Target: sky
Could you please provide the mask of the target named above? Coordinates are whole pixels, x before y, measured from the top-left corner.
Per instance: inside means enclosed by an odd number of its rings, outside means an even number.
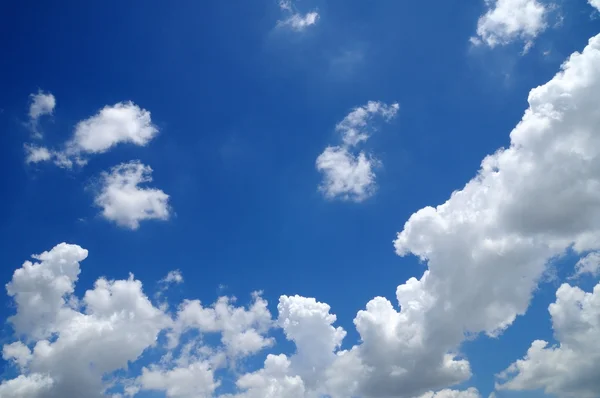
[[[389,0],[284,0],[221,2],[134,0],[128,2],[67,0],[56,3],[3,2],[0,6],[0,183],[4,186],[0,209],[0,277],[5,289],[0,310],[0,398],[484,398],[600,398],[600,133],[600,2],[596,0],[470,0],[432,3]]]

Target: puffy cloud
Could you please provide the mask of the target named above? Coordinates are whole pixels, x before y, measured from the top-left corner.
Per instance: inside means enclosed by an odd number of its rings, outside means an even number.
[[[493,48],[498,45],[505,45],[517,40],[525,42],[525,52],[532,46],[535,38],[547,28],[546,18],[549,11],[548,6],[546,6],[538,0],[485,0],[488,10],[484,15],[479,18],[477,29],[477,36],[470,40],[475,44],[483,43]]]
[[[41,90],[36,94],[30,94],[31,101],[29,111],[29,116],[32,121],[37,121],[41,116],[46,115],[51,115],[56,105],[56,100],[53,94],[49,93],[45,93]]]
[[[212,398],[215,389],[218,387],[219,383],[215,381],[213,370],[208,362],[199,361],[190,364],[186,366],[178,367],[168,370],[157,368],[150,369],[144,368],[141,375],[138,380],[142,390],[147,390],[164,391],[167,398]]]
[[[538,340],[533,342],[525,357],[512,364],[507,370],[500,374],[500,379],[507,379],[504,383],[497,384],[497,388],[512,390],[527,390],[544,389],[546,393],[563,397],[595,398],[600,390],[600,370],[597,365],[600,361],[600,343],[598,339],[600,332],[600,284],[596,285],[592,293],[587,293],[577,287],[564,284],[556,292],[556,301],[549,306],[555,336],[559,344],[551,347],[547,341]]]
[[[178,284],[183,283],[184,279],[182,274],[180,270],[173,270],[169,272],[168,272],[167,276],[166,276],[160,281],[166,284]]]
[[[584,274],[590,274],[596,276],[600,274],[600,252],[596,251],[588,254],[577,262],[575,268],[575,275],[572,277],[578,277]]]
[[[371,196],[375,192],[376,188],[374,167],[379,163],[375,160],[367,157],[365,153],[361,152],[357,155],[352,154],[346,148],[337,146],[335,147],[327,147],[323,153],[319,155],[316,161],[316,169],[323,174],[323,180],[319,188],[328,199],[340,198],[357,202],[361,202]]]
[[[152,169],[148,166],[144,165],[137,161],[133,161],[113,167],[110,172],[103,173],[101,181],[101,188],[95,199],[95,204],[102,209],[102,216],[108,220],[116,222],[118,225],[137,230],[141,221],[150,219],[167,220],[170,216],[170,208],[168,202],[169,196],[159,189],[139,187],[142,183],[152,182]]]
[[[112,106],[106,106],[95,115],[78,123],[75,129],[74,137],[67,145],[68,151],[88,153],[103,153],[119,143],[131,143],[140,146],[145,146],[158,133],[158,129],[152,124],[150,112],[141,108],[130,101],[118,103]]]
[[[23,373],[14,379],[3,382],[0,386],[1,397],[29,397],[52,398],[81,396],[100,397],[106,388],[103,378],[116,370],[126,368],[128,363],[137,359],[143,351],[155,343],[159,332],[170,324],[170,318],[152,305],[142,291],[142,284],[131,277],[127,280],[111,281],[99,279],[92,290],[87,291],[81,301],[72,295],[80,270],[79,262],[87,258],[87,251],[78,246],[62,243],[51,250],[34,257],[40,262],[34,263],[28,261],[15,271],[12,280],[7,286],[7,293],[14,298],[17,314],[9,319],[17,335],[26,337],[27,345],[17,342],[3,346],[3,357],[17,364]]]
[[[551,81],[530,91],[529,108],[511,135],[511,146],[485,158],[477,176],[442,205],[424,208],[412,215],[394,242],[398,255],[416,254],[429,267],[421,279],[413,278],[396,289],[401,311],[397,311],[384,299],[374,299],[355,321],[363,342],[357,353],[365,366],[373,369],[362,389],[366,396],[410,396],[434,385],[458,383],[470,376],[468,362],[456,355],[456,350],[466,334],[486,333],[497,336],[527,309],[532,294],[549,260],[571,247],[579,253],[599,248],[600,188],[599,137],[597,133],[600,117],[597,106],[600,90],[600,36],[592,38],[583,52],[573,54]]]
[[[26,163],[35,163],[48,161],[52,159],[53,155],[46,147],[27,144],[24,146],[26,154]]]
[[[158,134],[159,130],[152,122],[150,112],[129,101],[102,108],[96,115],[81,121],[77,124],[72,138],[64,144],[64,148],[57,150],[49,150],[45,148],[26,145],[27,162],[53,161],[59,167],[71,168],[73,164],[84,165],[87,161],[87,155],[105,152],[117,145],[127,143],[139,146],[145,146]]]
[[[399,108],[398,104],[387,105],[380,102],[370,101],[365,105],[354,109],[340,122],[336,126],[336,131],[341,134],[342,146],[328,146],[318,157],[316,161],[316,169],[323,174],[323,179],[319,189],[328,198],[332,199],[337,198],[360,202],[373,195],[376,189],[374,168],[380,164],[377,160],[361,151],[357,152],[354,148],[368,139],[374,131],[374,127],[370,123],[374,117],[378,116],[389,122],[396,115]]]
[[[229,357],[233,360],[237,358],[253,354],[273,344],[274,340],[265,335],[272,326],[271,315],[267,308],[267,302],[256,292],[253,296],[253,302],[249,308],[235,307],[231,303],[236,300],[226,297],[221,297],[212,307],[204,307],[199,300],[186,300],[179,307],[174,325],[169,335],[171,348],[176,346],[182,334],[191,330],[196,330],[202,333],[221,333],[221,340]]]
[[[309,12],[302,14],[296,11],[292,0],[280,0],[279,4],[280,8],[283,13],[289,15],[283,20],[278,21],[277,25],[280,27],[287,27],[293,30],[298,31],[302,31],[311,26],[316,24],[319,18],[319,14],[315,11]]]

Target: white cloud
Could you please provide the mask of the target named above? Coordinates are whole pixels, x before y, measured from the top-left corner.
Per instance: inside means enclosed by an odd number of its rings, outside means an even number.
[[[426,393],[419,398],[482,398],[478,391],[474,388],[470,388],[464,391],[452,390],[447,389],[436,392],[436,393],[432,392]]]
[[[156,368],[150,369],[144,368],[141,375],[137,380],[141,390],[145,390],[164,391],[167,398],[212,398],[214,391],[220,384],[214,380],[214,371],[208,362],[198,361],[188,365],[167,370]]]
[[[600,284],[596,285],[592,293],[587,293],[577,287],[564,284],[556,292],[556,302],[549,306],[555,336],[560,344],[550,347],[548,342],[540,340],[534,341],[523,359],[517,361],[499,376],[507,381],[497,384],[497,389],[518,390],[529,390],[544,389],[546,393],[562,397],[595,398],[600,390],[600,370],[597,365],[600,361],[600,343],[598,339],[600,332]]]
[[[279,5],[282,13],[289,15],[285,19],[278,21],[277,25],[280,27],[287,27],[296,31],[302,31],[311,26],[316,24],[319,18],[318,12],[314,11],[303,14],[297,12],[293,3],[292,0],[280,0]]]
[[[169,272],[168,273],[161,281],[162,282],[166,284],[178,284],[183,283],[184,279],[182,274],[180,270],[173,270]]]
[[[600,0],[588,0],[590,5],[596,8],[596,9],[600,10]]]
[[[593,276],[597,276],[600,275],[600,252],[596,251],[588,254],[577,262],[575,268],[575,273],[572,278],[575,278],[585,274],[589,274]]]
[[[170,217],[170,208],[168,202],[169,196],[159,189],[139,187],[142,183],[152,182],[152,168],[135,161],[114,166],[110,172],[103,174],[99,192],[94,201],[102,210],[102,216],[108,220],[115,222],[119,225],[132,229],[138,229],[140,221],[153,219],[166,220]]]
[[[65,143],[64,148],[50,151],[46,148],[26,145],[27,163],[53,160],[57,166],[68,168],[72,167],[74,163],[81,166],[87,163],[87,156],[105,152],[117,145],[129,143],[139,146],[145,146],[158,134],[159,130],[152,122],[150,112],[130,102],[121,102],[111,106],[105,106],[95,115],[78,123],[71,139]],[[33,153],[31,149],[36,149]]]
[[[477,36],[470,40],[475,44],[483,43],[492,48],[499,45],[505,45],[518,40],[525,42],[524,53],[532,46],[535,38],[547,28],[546,18],[550,8],[537,0],[486,0],[488,11],[479,19],[477,29]]]
[[[360,202],[373,195],[376,189],[374,168],[380,164],[378,161],[362,152],[358,152],[352,148],[368,140],[375,128],[370,124],[375,116],[381,117],[387,122],[396,116],[399,107],[397,103],[390,105],[374,101],[370,101],[365,105],[354,109],[340,122],[336,126],[336,131],[341,134],[342,146],[329,146],[318,157],[316,161],[316,169],[323,174],[323,180],[319,189],[330,199],[338,198]]]
[[[231,360],[253,354],[273,344],[274,340],[266,336],[269,329],[273,326],[270,313],[267,308],[267,302],[261,298],[259,294],[255,292],[253,304],[247,309],[240,307],[234,307],[230,298],[222,297],[211,307],[204,307],[199,300],[187,300],[182,303],[178,310],[176,319],[172,330],[169,336],[171,348],[176,346],[182,334],[191,330],[197,330],[203,333],[221,333],[221,340]]]
[[[170,319],[158,309],[154,307],[143,293],[141,283],[133,278],[118,281],[98,280],[93,290],[88,290],[79,304],[79,300],[72,295],[80,270],[79,262],[87,258],[87,251],[78,246],[63,243],[38,256],[33,256],[40,262],[34,263],[28,261],[15,271],[12,280],[7,286],[7,293],[14,298],[17,314],[9,319],[18,336],[24,337],[28,344],[14,343],[4,346],[3,357],[14,361],[22,370],[23,374],[0,385],[1,396],[9,398],[24,397],[54,398],[65,397],[101,397],[106,387],[103,381],[104,376],[127,366],[128,362],[136,360],[143,351],[155,343],[159,331],[169,325]]]
[[[54,109],[56,105],[56,100],[53,94],[49,93],[44,93],[43,91],[39,90],[37,94],[30,94],[29,125],[31,129],[37,138],[41,138],[41,134],[38,130],[38,121],[41,116],[48,115],[52,115]]]
[[[35,163],[47,161],[51,160],[52,156],[53,156],[51,152],[45,147],[27,144],[24,146],[26,154],[26,163]]]
[[[103,153],[119,143],[131,143],[140,146],[144,146],[157,135],[158,129],[152,124],[150,112],[130,102],[118,103],[112,106],[106,106],[95,115],[78,123],[75,129],[74,138],[66,145],[70,151],[88,153]]]
[[[374,193],[376,188],[374,168],[378,163],[377,161],[367,157],[364,152],[354,155],[343,147],[327,147],[323,153],[316,160],[316,169],[323,174],[323,180],[319,188],[329,199],[340,198],[357,202],[361,202],[369,197]]]

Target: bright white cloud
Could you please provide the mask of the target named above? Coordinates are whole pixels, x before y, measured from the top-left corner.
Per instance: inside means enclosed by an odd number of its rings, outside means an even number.
[[[600,0],[588,0],[590,5],[594,7],[600,11]]]
[[[342,146],[328,146],[316,161],[316,169],[323,174],[323,180],[319,188],[327,198],[333,199],[337,198],[360,202],[373,195],[376,189],[375,174],[374,170],[380,163],[372,157],[368,156],[363,152],[358,152],[353,148],[368,140],[374,130],[372,119],[377,116],[381,117],[386,122],[395,117],[399,109],[399,104],[386,105],[380,102],[370,101],[365,105],[354,109],[340,122],[336,126],[336,131],[341,134]]]
[[[132,229],[138,229],[140,221],[153,219],[166,220],[170,217],[169,196],[159,189],[139,187],[142,183],[152,182],[152,168],[135,161],[114,166],[110,172],[104,173],[102,177],[100,190],[95,199],[95,204],[101,208],[103,217],[120,225]]]
[[[199,300],[185,300],[178,309],[176,320],[169,336],[171,347],[177,346],[182,333],[192,330],[196,330],[202,333],[221,333],[221,340],[231,360],[250,355],[272,345],[275,340],[265,335],[273,325],[270,313],[267,308],[267,302],[261,298],[259,294],[255,292],[253,304],[248,308],[234,307],[230,298],[222,297],[211,307],[204,307]]]
[[[36,138],[41,138],[41,134],[38,130],[38,122],[39,118],[45,115],[52,115],[54,109],[56,105],[56,100],[53,94],[49,93],[44,93],[43,91],[39,90],[37,94],[30,94],[29,121],[29,125]]]
[[[291,0],[280,0],[279,5],[282,12],[288,16],[284,19],[277,22],[278,27],[287,27],[298,32],[302,31],[311,26],[316,24],[319,18],[318,12],[314,11],[303,14],[296,11],[294,4]]]
[[[361,202],[371,196],[376,191],[375,174],[374,169],[379,163],[375,160],[367,157],[364,152],[354,155],[343,147],[328,147],[316,160],[316,169],[323,174],[323,180],[319,188],[328,199],[340,198],[357,202]]]
[[[159,331],[169,325],[170,319],[158,309],[154,307],[142,292],[142,284],[132,278],[118,281],[98,280],[93,290],[88,290],[81,301],[72,295],[80,270],[79,262],[87,258],[87,251],[78,246],[62,243],[51,250],[34,257],[39,262],[33,263],[28,261],[15,271],[12,280],[7,286],[7,293],[14,298],[17,314],[9,319],[17,335],[27,340],[27,345],[17,342],[3,346],[3,358],[14,361],[22,370],[23,374],[12,380],[4,381],[0,386],[1,396],[9,398],[22,397],[56,398],[63,397],[101,397],[105,388],[102,377],[126,366],[129,361],[135,361],[144,350],[155,343]]]
[[[219,384],[214,378],[214,371],[208,362],[199,361],[188,365],[167,370],[162,369],[158,367],[152,369],[144,368],[141,375],[137,381],[140,386],[140,390],[145,390],[164,391],[167,398],[212,398],[215,390]]]
[[[106,106],[95,115],[78,123],[75,129],[74,136],[67,146],[71,151],[87,153],[101,153],[120,143],[131,143],[140,146],[144,146],[158,134],[158,129],[152,123],[149,111],[143,109],[131,102],[122,102],[111,106]]]
[[[600,284],[596,285],[592,293],[587,293],[577,287],[564,284],[556,292],[556,302],[549,306],[555,336],[559,344],[551,347],[547,341],[538,340],[533,342],[525,357],[512,364],[507,370],[499,375],[505,382],[497,384],[497,388],[511,390],[529,390],[544,389],[546,393],[562,397],[595,398],[600,390],[600,369],[597,365],[600,361],[600,343],[598,339],[600,335]]]
[[[119,144],[133,144],[139,146],[145,146],[158,134],[159,130],[152,122],[150,112],[129,101],[118,103],[112,106],[106,106],[95,115],[78,123],[75,128],[73,136],[64,146],[64,148],[56,150],[49,150],[45,148],[26,145],[27,163],[52,160],[59,167],[71,168],[73,164],[84,165],[88,155],[102,153]]]
[[[488,11],[479,19],[477,27],[477,37],[472,38],[471,41],[476,44],[483,43],[492,48],[499,45],[505,45],[518,40],[525,42],[525,52],[532,46],[535,38],[547,28],[546,18],[550,8],[537,0],[486,0]]]

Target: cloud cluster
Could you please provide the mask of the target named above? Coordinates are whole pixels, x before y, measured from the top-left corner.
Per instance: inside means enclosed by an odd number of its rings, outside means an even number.
[[[286,18],[278,21],[277,26],[282,27],[286,27],[299,32],[303,31],[309,27],[315,25],[319,18],[318,12],[314,11],[308,12],[304,14],[297,12],[293,0],[279,0],[279,6],[283,14],[285,14]]]
[[[50,149],[41,145],[28,143],[24,145],[27,165],[43,162],[52,162],[60,167],[70,168],[74,165],[86,165],[88,156],[103,153],[120,144],[132,144],[138,146],[145,146],[160,132],[152,122],[150,112],[129,101],[102,108],[96,115],[77,123],[72,137],[63,145],[62,149]],[[159,189],[143,188],[139,185],[151,181],[152,168],[135,161],[114,166],[109,172],[102,173],[100,189],[94,203],[101,208],[103,217],[121,226],[134,230],[138,228],[140,221],[149,219],[168,220],[171,212],[168,203],[169,196]],[[51,114],[55,104],[54,95],[41,93],[32,96],[30,115],[32,126],[37,125],[37,119],[43,114]]]
[[[127,143],[145,147],[158,133],[158,128],[152,123],[150,112],[141,108],[132,102],[122,102],[111,106],[106,106],[95,115],[78,123],[76,127],[72,138],[67,141],[62,149],[53,150],[40,146],[26,145],[27,163],[34,163],[53,160],[56,165],[69,168],[76,164],[81,165],[86,164],[88,155],[102,153],[119,144]]]
[[[372,195],[376,188],[374,168],[380,163],[363,151],[357,151],[356,147],[368,140],[374,130],[372,122],[375,117],[380,117],[387,122],[396,116],[400,106],[396,103],[388,105],[381,102],[370,101],[365,105],[354,109],[336,126],[336,130],[341,136],[342,144],[337,146],[328,146],[318,157],[316,161],[316,169],[324,175],[320,188],[326,197],[331,199],[338,198],[359,202],[363,201]]]
[[[533,342],[525,357],[517,361],[498,376],[504,381],[496,385],[499,390],[529,390],[544,389],[546,393],[563,397],[596,398],[600,389],[600,370],[597,365],[600,361],[600,343],[598,339],[600,332],[600,284],[596,285],[592,293],[587,293],[577,287],[564,284],[556,292],[556,301],[549,306],[555,336],[559,344],[551,347],[547,341],[538,340]]]
[[[484,44],[492,48],[499,45],[505,45],[518,40],[525,43],[524,53],[533,45],[533,44],[538,35],[542,33],[548,26],[546,21],[549,10],[548,6],[537,0],[486,0],[488,11],[480,17],[477,26],[477,36],[470,40],[475,44]]]
[[[169,196],[159,189],[141,187],[140,184],[151,182],[152,169],[148,166],[142,164],[138,161],[134,161],[115,166],[108,172],[103,173],[101,180],[101,186],[94,203],[101,208],[103,217],[120,225],[134,230],[138,228],[140,221],[153,219],[166,220],[170,217]],[[171,281],[177,281],[177,275],[173,273]]]

